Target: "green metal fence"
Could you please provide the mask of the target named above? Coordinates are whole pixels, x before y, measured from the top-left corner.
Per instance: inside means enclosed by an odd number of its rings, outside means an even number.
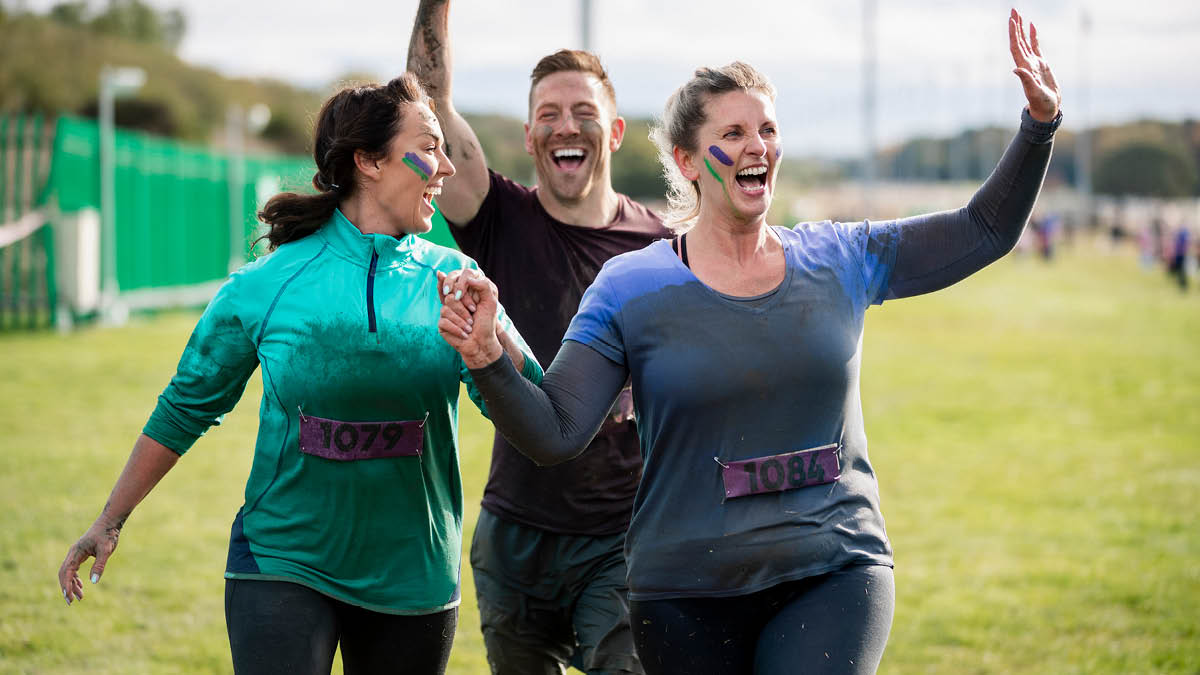
[[[234,234],[229,178],[232,159],[197,147],[144,134],[117,130],[115,137],[115,198],[116,276],[121,293],[142,289],[180,287],[220,280],[228,274],[232,251],[239,251],[243,260],[249,260],[249,242],[259,233],[255,213],[265,191],[306,189],[313,173],[311,161],[302,157],[246,157],[241,215],[238,232]],[[99,153],[99,131],[95,121],[64,117],[59,120],[49,189],[57,199],[59,211],[67,212],[100,206]]]
[[[21,218],[37,211],[44,199],[44,188],[49,167],[54,125],[39,115],[0,115],[0,330],[23,328],[33,329],[52,325],[56,301],[54,277],[53,232],[43,221]],[[34,229],[25,226],[22,220],[31,223]]]
[[[267,198],[282,190],[309,191],[314,169],[310,158],[294,156],[247,156],[240,160],[199,147],[129,131],[116,130],[114,141],[114,227],[102,227],[100,237],[115,234],[115,277],[119,300],[134,308],[159,306],[166,303],[202,304],[234,265],[251,258],[250,244],[263,230],[255,215]],[[0,116],[0,226],[39,209],[60,224],[77,212],[101,210],[100,131],[95,121],[63,115],[52,125],[38,116]],[[68,308],[73,319],[89,311],[67,306],[78,293],[56,291],[55,228],[39,226],[36,233],[0,249],[0,328],[48,326]],[[71,288],[78,287],[81,249],[67,240],[75,231],[68,229],[58,232],[60,249],[71,253],[57,261]],[[434,230],[424,236],[433,242],[453,247],[454,243],[440,212],[435,215]],[[231,190],[231,174],[241,179],[239,200]],[[233,214],[231,204],[240,203],[240,214]],[[56,307],[57,298],[64,298],[63,307]]]

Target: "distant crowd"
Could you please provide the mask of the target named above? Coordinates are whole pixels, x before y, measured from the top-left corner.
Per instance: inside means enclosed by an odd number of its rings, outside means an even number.
[[[1158,209],[1149,218],[1132,218],[1119,213],[1111,218],[1101,218],[1095,229],[1104,232],[1109,243],[1116,249],[1135,244],[1143,269],[1150,270],[1160,266],[1170,281],[1183,292],[1187,291],[1200,266],[1200,238],[1196,234],[1196,225],[1186,217],[1168,216],[1163,209]],[[1081,226],[1072,215],[1055,212],[1041,212],[1033,215],[1016,250],[1018,254],[1034,255],[1048,262],[1053,261],[1059,248],[1072,246]]]

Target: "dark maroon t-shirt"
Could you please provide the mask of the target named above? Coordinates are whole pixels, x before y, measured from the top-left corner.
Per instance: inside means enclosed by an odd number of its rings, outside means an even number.
[[[463,227],[451,225],[451,232],[463,252],[475,259],[499,290],[500,300],[515,326],[545,368],[553,361],[583,295],[607,259],[670,236],[655,213],[622,194],[614,220],[602,228],[572,226],[558,221],[545,211],[533,190],[490,171],[490,189],[476,216]],[[597,535],[615,534],[627,528],[641,473],[641,459],[635,422],[613,422],[610,416],[584,453],[569,462],[549,467],[539,467],[510,445],[498,432],[495,436],[491,466],[482,506],[500,517],[558,533]],[[623,393],[626,408],[631,410],[627,391]]]

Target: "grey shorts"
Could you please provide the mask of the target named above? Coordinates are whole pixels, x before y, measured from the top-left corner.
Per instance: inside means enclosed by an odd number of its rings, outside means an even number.
[[[484,509],[480,513],[470,552],[485,645],[493,675],[559,675],[570,665],[592,675],[604,673],[644,673],[635,653],[629,622],[627,576],[623,554],[624,534],[595,537],[557,534],[502,519]]]

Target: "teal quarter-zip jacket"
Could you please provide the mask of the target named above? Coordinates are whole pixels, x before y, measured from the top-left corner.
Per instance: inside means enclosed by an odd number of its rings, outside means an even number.
[[[282,580],[303,584],[337,599],[375,611],[400,614],[427,614],[456,606],[460,600],[460,561],[463,501],[457,443],[457,406],[461,381],[481,410],[483,404],[459,355],[440,338],[436,328],[441,308],[435,273],[476,266],[469,257],[414,236],[364,235],[338,211],[321,229],[241,268],[219,289],[194,330],[173,377],[143,430],[146,435],[181,454],[237,403],[252,372],[261,365],[263,389],[258,436],[243,505],[233,522],[226,578]],[[543,370],[504,314],[500,323],[525,353],[525,376],[539,383]],[[300,447],[303,422],[308,446]],[[371,454],[369,448],[393,451]]]

